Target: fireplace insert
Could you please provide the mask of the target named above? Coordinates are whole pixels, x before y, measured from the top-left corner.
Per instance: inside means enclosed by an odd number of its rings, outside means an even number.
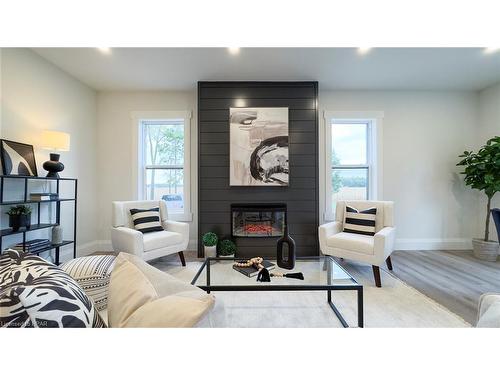
[[[231,204],[231,235],[235,237],[281,237],[284,232],[286,214],[286,204],[280,203],[269,203],[265,204]]]

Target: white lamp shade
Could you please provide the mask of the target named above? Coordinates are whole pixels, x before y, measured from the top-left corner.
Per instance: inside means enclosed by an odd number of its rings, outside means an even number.
[[[70,135],[67,133],[55,131],[49,131],[47,130],[42,132],[42,146],[44,149],[60,151],[70,151]]]

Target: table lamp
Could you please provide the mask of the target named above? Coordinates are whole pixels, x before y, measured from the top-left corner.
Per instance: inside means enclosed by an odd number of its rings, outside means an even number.
[[[42,132],[42,148],[53,151],[70,151],[70,135],[67,133],[55,131],[47,131]],[[50,160],[43,163],[43,167],[48,173],[46,177],[59,178],[59,172],[64,171],[64,165],[59,161],[60,155],[56,153],[50,153]]]

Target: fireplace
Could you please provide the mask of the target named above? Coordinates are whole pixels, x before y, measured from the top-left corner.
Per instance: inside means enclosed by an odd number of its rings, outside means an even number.
[[[280,237],[283,235],[286,216],[286,204],[276,204],[269,203],[265,204],[231,204],[231,235],[234,237],[257,237],[261,238],[272,237]]]

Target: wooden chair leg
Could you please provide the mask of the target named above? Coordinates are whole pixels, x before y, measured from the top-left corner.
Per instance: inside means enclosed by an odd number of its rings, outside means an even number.
[[[186,264],[183,252],[181,251],[179,252],[178,253],[178,254],[180,258],[182,266],[186,266]]]
[[[386,262],[386,264],[389,270],[393,270],[392,262],[390,257],[391,256],[387,257]]]
[[[376,266],[372,265],[373,272],[375,281],[375,285],[378,287],[381,287],[381,283],[380,272],[379,266]]]

